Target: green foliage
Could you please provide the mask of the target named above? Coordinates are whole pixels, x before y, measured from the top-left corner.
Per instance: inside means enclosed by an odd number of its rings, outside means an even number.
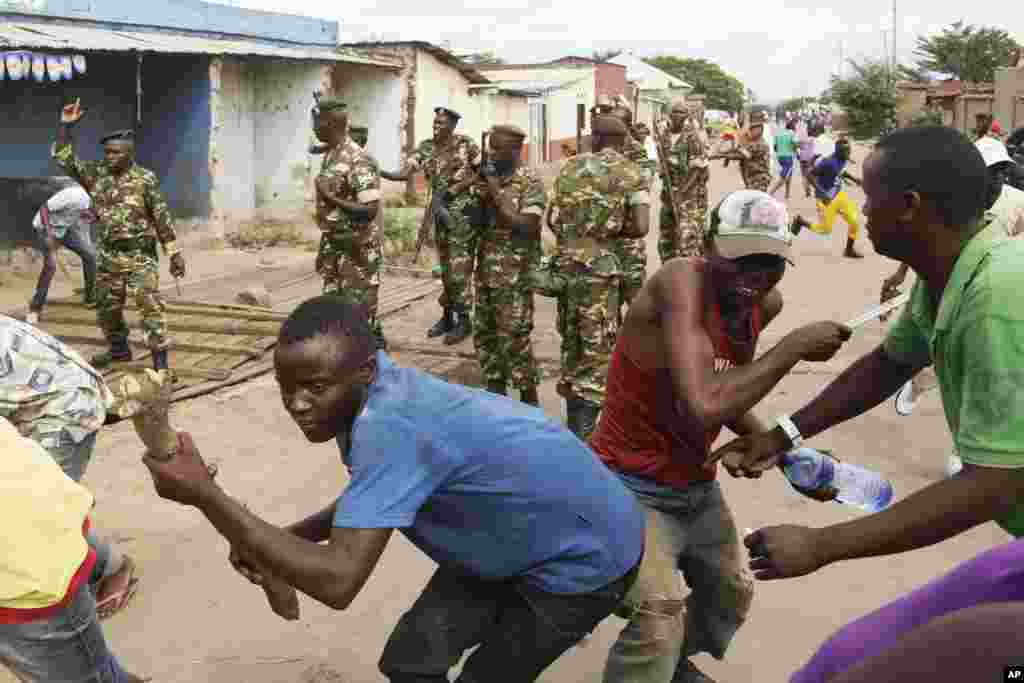
[[[846,112],[849,118],[850,132],[854,137],[863,138],[875,137],[884,129],[892,125],[897,105],[897,98],[889,67],[886,62],[878,60],[870,60],[860,63],[850,60],[853,75],[846,78],[833,78],[829,93],[830,97]]]
[[[422,211],[415,209],[390,208],[383,211],[383,228],[384,238],[392,243],[401,251],[409,251],[414,249],[421,220]]]
[[[917,63],[918,70],[946,74],[966,82],[993,82],[996,67],[1008,65],[1011,55],[1021,46],[1004,30],[991,27],[978,27],[957,21],[937,35],[918,37],[915,52],[920,58]]]
[[[810,106],[818,105],[818,99],[813,97],[796,97],[784,100],[778,105],[777,110],[783,112],[799,112]]]
[[[735,112],[741,111],[744,107],[747,91],[743,83],[723,70],[716,64],[705,59],[695,59],[666,55],[645,59],[645,62],[685,81],[694,87],[694,94],[703,94],[705,98],[705,108]]]
[[[910,121],[910,125],[914,126],[929,125],[943,125],[943,117],[941,113],[937,111],[922,111],[915,114]]]

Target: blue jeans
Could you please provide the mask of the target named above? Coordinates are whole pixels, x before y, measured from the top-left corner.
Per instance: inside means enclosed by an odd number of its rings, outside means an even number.
[[[57,614],[43,620],[20,624],[0,624],[0,663],[9,668],[20,680],[31,683],[127,683],[131,680],[108,648],[97,619],[94,599],[88,586],[82,586],[68,606]]]
[[[90,238],[89,225],[83,223],[77,226],[72,226],[68,228],[63,238],[56,240],[81,258],[85,289],[88,294],[94,289],[97,265],[95,248]],[[50,251],[45,235],[42,231],[35,230],[35,248],[42,253],[44,260],[43,268],[39,277],[34,295],[30,303],[30,310],[34,312],[41,311],[47,300],[52,279],[56,271],[56,254]]]
[[[95,445],[97,433],[93,432],[86,436],[81,442],[75,443],[65,432],[61,432],[57,445],[45,444],[43,445],[68,477],[76,482],[80,482],[91,459]],[[106,571],[111,555],[111,549],[108,543],[100,541],[91,528],[86,535],[87,544],[96,552],[96,561],[89,580],[89,585],[94,586],[102,579]]]

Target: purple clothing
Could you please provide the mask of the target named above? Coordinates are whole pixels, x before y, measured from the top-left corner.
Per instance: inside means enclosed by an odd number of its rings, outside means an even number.
[[[790,683],[822,683],[854,666],[863,660],[879,654],[891,647],[898,638],[934,619],[965,608],[990,603],[1024,601],[1024,539],[987,551],[961,564],[950,572],[901,598],[843,627],[824,643],[805,666],[791,677]]]
[[[814,156],[815,142],[814,138],[806,138],[801,140],[798,145],[798,158],[803,162],[808,162],[812,160]]]

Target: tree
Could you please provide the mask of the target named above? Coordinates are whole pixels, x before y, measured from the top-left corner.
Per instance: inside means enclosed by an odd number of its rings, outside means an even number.
[[[606,50],[593,50],[592,59],[596,62],[605,62],[616,57],[625,51],[622,49],[610,49]]]
[[[743,110],[747,90],[742,82],[722,69],[716,64],[705,59],[693,59],[667,55],[645,58],[645,62],[685,81],[691,85],[695,94],[705,95],[705,107],[709,109],[736,112]]]
[[[889,64],[881,60],[870,60],[859,63],[850,59],[853,74],[845,78],[833,77],[829,91],[830,98],[848,114],[851,134],[856,137],[867,138],[876,136],[884,129],[892,125],[897,105],[897,98]]]
[[[918,69],[946,74],[966,82],[993,82],[996,67],[1008,65],[1012,54],[1021,46],[1004,30],[991,27],[978,27],[957,21],[937,35],[917,38],[915,52],[920,58],[917,63]]]
[[[811,105],[817,104],[818,100],[812,97],[797,97],[786,99],[779,103],[777,110],[784,112],[800,112]]]
[[[475,65],[481,65],[504,64],[506,61],[499,57],[492,51],[483,51],[459,56],[462,61],[468,64]]]

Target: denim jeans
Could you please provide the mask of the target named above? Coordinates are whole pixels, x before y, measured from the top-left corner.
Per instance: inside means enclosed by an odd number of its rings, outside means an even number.
[[[694,483],[684,489],[664,489],[659,495],[651,495],[655,486],[639,491],[636,482],[624,477],[626,485],[633,490],[646,512],[645,556],[635,585],[626,598],[622,615],[630,620],[611,649],[604,674],[604,683],[668,683],[673,680],[681,660],[699,652],[706,652],[718,659],[722,659],[733,636],[746,619],[753,598],[753,581],[746,566],[734,521],[717,482]],[[681,569],[691,591],[686,597],[678,573]]]
[[[97,433],[93,432],[86,436],[81,442],[75,443],[64,431],[57,436],[53,437],[57,443],[49,443],[45,438],[42,444],[69,478],[76,482],[80,482],[91,459],[95,445]],[[87,544],[96,552],[96,561],[88,583],[94,587],[104,576],[112,554],[111,546],[107,543],[100,541],[91,528],[86,535]]]
[[[66,608],[53,616],[34,622],[19,624],[0,624],[0,663],[8,668],[22,681],[28,683],[127,683],[129,678],[108,648],[97,619],[94,600],[88,586],[82,586]]]
[[[88,224],[83,223],[68,228],[63,238],[57,241],[80,257],[81,261],[86,292],[90,292],[94,286],[97,266],[95,249],[90,238],[90,228]],[[39,277],[34,295],[30,303],[30,311],[40,312],[46,303],[53,276],[56,271],[56,254],[50,251],[45,235],[42,231],[35,230],[35,248],[42,253],[44,260],[43,268]]]
[[[521,581],[488,582],[440,568],[434,575],[411,609],[404,614],[390,637],[380,660],[380,670],[394,683],[447,683],[449,670],[457,664],[466,650],[481,645],[468,659],[457,683],[527,683],[533,681],[564,652],[578,643],[618,607],[636,578],[638,567],[600,590],[576,595],[555,595],[528,585]]]

